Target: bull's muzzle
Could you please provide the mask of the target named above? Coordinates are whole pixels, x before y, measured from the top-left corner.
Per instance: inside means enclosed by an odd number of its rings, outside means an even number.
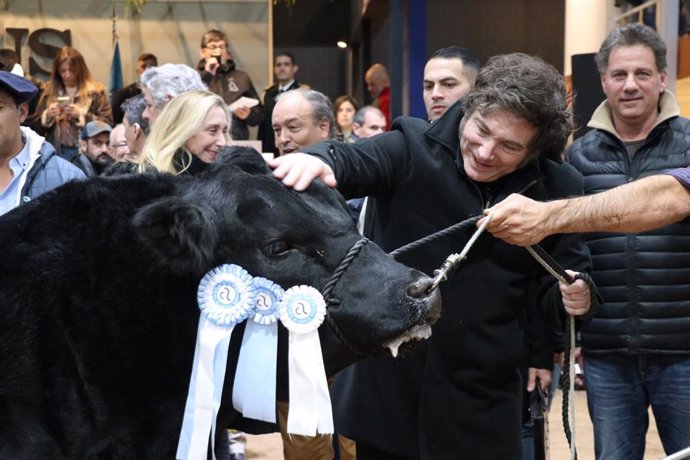
[[[418,279],[407,286],[406,293],[410,297],[424,301],[428,307],[425,315],[422,315],[420,323],[434,324],[440,317],[442,303],[439,289],[430,289],[433,283],[433,279],[427,276],[423,276]]]

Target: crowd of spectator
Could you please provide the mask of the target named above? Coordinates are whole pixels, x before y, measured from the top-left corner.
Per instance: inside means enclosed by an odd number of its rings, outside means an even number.
[[[517,53],[490,58],[484,67],[470,50],[452,45],[433,52],[424,68],[423,97],[428,117],[390,119],[390,76],[382,63],[373,64],[363,75],[373,104],[365,106],[347,93],[331,101],[326,95],[297,81],[298,63],[290,52],[277,52],[273,61],[274,82],[260,97],[249,75],[237,67],[225,33],[212,29],[201,37],[198,64],[162,63],[150,52],[137,57],[137,80],[111,95],[92,75],[80,51],[67,45],[57,52],[47,82],[32,81],[9,50],[0,50],[0,215],[66,182],[94,176],[156,172],[179,175],[198,175],[231,141],[248,141],[253,126],[277,178],[299,191],[317,177],[341,191],[361,232],[388,251],[484,210],[515,192],[545,201],[584,193],[595,193],[641,176],[687,165],[688,121],[680,116],[674,97],[666,88],[665,46],[653,29],[635,24],[616,29],[604,42],[596,59],[607,98],[589,123],[595,129],[563,153],[573,127],[564,77],[542,59]],[[442,287],[446,309],[429,342],[404,359],[380,358],[360,362],[339,373],[331,385],[338,438],[287,435],[284,424],[290,404],[278,404],[286,459],[357,459],[514,458],[521,449],[524,391],[549,387],[554,353],[559,349],[553,334],[567,313],[588,318],[581,323],[590,405],[595,431],[597,458],[643,458],[648,406],[653,408],[667,453],[690,445],[690,385],[647,385],[638,375],[650,369],[672,383],[687,381],[690,364],[687,333],[666,325],[664,318],[688,319],[690,295],[683,279],[666,282],[676,297],[644,291],[641,280],[654,278],[641,267],[672,271],[676,263],[653,254],[685,251],[685,233],[680,225],[634,240],[619,234],[586,238],[580,234],[553,236],[543,242],[551,254],[583,277],[568,287],[544,275],[525,252],[498,240],[481,239],[470,263]],[[430,273],[448,253],[459,249],[456,241],[445,240],[405,262]],[[217,459],[244,459],[243,433],[231,430],[217,449]],[[636,434],[634,445],[615,435],[622,406],[627,407],[629,431]],[[614,377],[635,396],[627,399],[609,386]],[[588,272],[603,285],[603,304],[593,283],[586,283]],[[610,257],[633,264],[612,265]],[[604,397],[617,403],[593,403]],[[500,238],[502,229],[488,227]],[[644,324],[656,325],[643,334]]]

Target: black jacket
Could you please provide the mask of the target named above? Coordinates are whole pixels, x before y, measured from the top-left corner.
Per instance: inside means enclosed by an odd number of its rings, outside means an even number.
[[[197,65],[197,69],[200,73],[202,81],[207,85],[209,90],[221,96],[227,105],[230,105],[241,97],[246,97],[259,100],[259,97],[248,74],[243,71],[236,69],[234,61],[229,60],[218,68],[215,75],[205,71],[205,60],[202,59]],[[249,140],[249,131],[248,126],[256,126],[260,124],[264,116],[263,104],[259,104],[251,108],[249,116],[244,120],[242,120],[233,115],[230,130],[230,135],[233,140]]]
[[[143,93],[137,80],[129,85],[122,88],[115,93],[112,97],[113,126],[123,122],[124,112],[121,105],[128,99]]]
[[[583,351],[587,354],[607,354],[611,353],[634,355],[644,353],[675,355],[690,355],[690,286],[688,275],[690,267],[690,218],[654,231],[634,234],[606,233],[594,233],[585,235],[592,254],[594,271],[593,277],[605,302],[598,314],[582,332]],[[690,165],[690,120],[678,117],[678,107],[667,92],[662,99],[660,118],[642,146],[631,158],[626,147],[616,135],[606,102],[598,108],[589,125],[596,128],[578,139],[568,151],[568,161],[584,175],[584,190],[586,194],[594,194],[634,180],[670,169]]]
[[[270,87],[265,91],[263,103],[264,103],[264,117],[262,122],[258,128],[257,139],[262,141],[263,152],[272,152],[277,156],[279,152],[275,145],[275,138],[272,126],[272,113],[276,103],[276,97],[278,96],[279,86],[277,84]],[[301,86],[299,82],[295,80],[285,91],[296,89]]]
[[[424,459],[515,458],[521,444],[521,382],[518,371],[527,353],[524,349],[525,323],[531,316],[545,316],[554,322],[562,308],[560,293],[554,279],[547,275],[523,248],[509,245],[484,233],[470,251],[467,258],[441,287],[444,307],[441,319],[434,326],[430,342],[405,358],[372,358],[340,372],[332,387],[336,429],[344,435],[398,455]],[[484,208],[518,191],[539,201],[581,194],[581,176],[569,165],[544,159],[533,160],[523,168],[491,184],[474,184],[464,173],[458,150],[458,125],[463,113],[458,103],[432,124],[405,116],[394,120],[392,131],[354,144],[323,143],[305,150],[319,156],[333,167],[342,193],[347,197],[375,196],[377,210],[370,237],[388,251],[480,213]],[[441,239],[401,258],[402,262],[431,274],[451,252],[459,252],[475,228],[470,228],[465,232]],[[564,235],[547,238],[542,244],[565,268],[587,272],[590,267],[589,252],[579,235]],[[539,332],[548,343],[547,331]]]

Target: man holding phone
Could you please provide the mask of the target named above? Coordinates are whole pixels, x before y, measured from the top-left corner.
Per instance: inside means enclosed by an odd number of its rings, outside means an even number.
[[[205,33],[202,38],[200,54],[202,59],[197,66],[203,80],[209,90],[221,96],[231,109],[232,114],[231,133],[232,140],[249,140],[248,126],[256,126],[263,120],[264,110],[260,102],[259,97],[248,74],[237,69],[231,53],[228,48],[227,36],[221,31],[213,29]]]

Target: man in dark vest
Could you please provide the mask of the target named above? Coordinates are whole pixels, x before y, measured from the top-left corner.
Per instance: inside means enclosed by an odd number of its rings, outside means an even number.
[[[686,220],[653,232],[628,235],[618,233],[592,234],[587,236],[593,260],[593,277],[600,289],[604,302],[599,314],[582,334],[582,347],[589,408],[594,430],[597,459],[643,459],[648,421],[648,405],[652,406],[663,446],[668,455],[690,445],[690,288],[683,270],[690,255],[690,222]],[[679,116],[680,110],[675,98],[666,88],[666,47],[660,36],[651,28],[635,23],[616,28],[604,41],[596,57],[596,61],[606,99],[595,111],[588,125],[592,130],[576,141],[567,153],[567,160],[584,175],[584,194],[594,194],[642,177],[690,165],[690,121]]]

